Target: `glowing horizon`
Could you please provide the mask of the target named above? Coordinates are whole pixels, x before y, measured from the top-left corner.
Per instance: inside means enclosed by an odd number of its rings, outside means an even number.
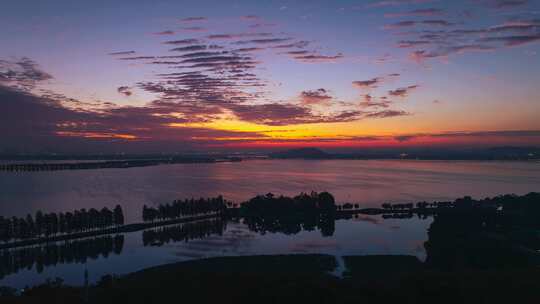
[[[178,2],[162,1],[151,4],[141,1],[120,1],[97,7],[91,4],[62,1],[46,4],[29,1],[10,3],[0,14],[2,48],[0,52],[0,151],[90,151],[125,150],[130,152],[228,149],[257,149],[314,146],[331,148],[406,147],[416,146],[451,147],[522,145],[540,145],[540,92],[536,89],[540,78],[540,25],[538,1],[463,0],[459,1],[344,1],[313,1],[301,3],[293,1],[268,2],[238,1],[233,4],[215,1]]]

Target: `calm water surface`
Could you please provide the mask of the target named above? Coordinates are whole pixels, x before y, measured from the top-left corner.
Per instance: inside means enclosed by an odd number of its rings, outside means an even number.
[[[328,191],[334,194],[338,202],[356,202],[363,206],[378,206],[383,202],[414,202],[422,200],[451,200],[468,194],[477,198],[507,193],[523,194],[533,191],[540,191],[540,162],[408,161],[375,161],[335,160],[321,161],[287,160],[256,160],[235,163],[168,165],[142,168],[16,173],[0,172],[0,215],[5,216],[21,216],[39,210],[60,212],[83,208],[122,205],[128,222],[140,221],[142,205],[166,203],[178,198],[211,196],[222,194],[225,198],[239,202],[255,195],[269,192],[291,195],[304,191]],[[326,253],[338,255],[355,254],[412,254],[425,259],[424,243],[431,220],[410,219],[402,220],[363,216],[357,219],[336,221],[334,235],[324,238],[319,231],[303,231],[297,234],[267,233],[263,235],[249,230],[245,224],[228,222],[221,233],[199,239],[161,244],[157,246],[144,246],[142,232],[125,234],[121,254],[101,254],[82,263],[61,264],[45,267],[39,274],[34,264],[30,269],[21,269],[0,279],[0,284],[21,287],[42,282],[47,278],[58,276],[73,284],[82,284],[84,270],[88,269],[92,281],[107,273],[126,273],[170,262],[225,255],[274,254],[281,253]]]

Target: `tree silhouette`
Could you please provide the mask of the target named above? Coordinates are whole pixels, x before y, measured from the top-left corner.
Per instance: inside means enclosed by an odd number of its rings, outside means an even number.
[[[24,218],[19,218],[15,217],[7,218],[0,216],[0,241],[7,242],[14,240],[23,240],[44,237],[52,237],[61,234],[67,234],[91,231],[97,231],[120,226],[124,224],[124,216],[121,206],[117,205],[114,210],[114,212],[105,207],[99,211],[94,208],[89,210],[83,209],[72,212],[60,213],[44,213],[40,210],[36,212],[35,219],[29,214]]]
[[[144,222],[152,222],[159,219],[161,221],[202,215],[209,214],[222,214],[227,208],[228,202],[224,200],[222,196],[220,196],[213,198],[207,198],[178,200],[173,201],[172,204],[161,204],[156,207],[158,208],[143,206],[142,217]]]
[[[124,224],[124,218],[123,211],[120,205],[116,205],[116,206],[114,209],[114,223],[116,226],[120,226]]]

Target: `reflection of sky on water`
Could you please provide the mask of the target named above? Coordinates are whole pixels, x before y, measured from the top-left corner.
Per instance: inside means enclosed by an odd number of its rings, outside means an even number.
[[[338,160],[316,161],[292,160],[253,160],[236,163],[168,165],[142,168],[18,173],[0,172],[0,214],[7,216],[15,215],[22,216],[39,209],[58,212],[83,208],[123,205],[128,222],[139,221],[143,204],[168,203],[175,199],[190,197],[206,197],[222,194],[228,199],[239,202],[258,194],[270,192],[289,195],[297,194],[302,191],[331,191],[340,202],[347,201],[357,202],[364,206],[378,206],[383,202],[409,202],[451,199],[466,195],[482,197],[508,193],[524,194],[531,191],[537,191],[540,183],[540,162],[414,161],[382,160]]]
[[[320,253],[336,255],[401,254],[415,255],[423,260],[425,256],[423,242],[428,239],[426,230],[432,219],[424,220],[413,219],[403,220],[393,219],[383,220],[379,217],[363,216],[358,219],[336,221],[336,229],[333,237],[323,237],[319,231],[303,231],[294,235],[287,235],[280,233],[268,233],[261,235],[251,231],[244,224],[229,222],[223,235],[212,235],[206,238],[181,242],[172,242],[159,246],[142,246],[142,232],[125,234],[125,242],[121,255],[110,254],[108,258],[89,259],[86,264],[62,264],[52,267],[47,267],[40,275],[34,269],[22,270],[15,274],[8,275],[0,281],[0,285],[22,287],[43,282],[48,278],[61,277],[71,284],[82,284],[85,266],[88,268],[91,280],[98,280],[102,275],[112,273],[123,274],[154,266],[181,261],[213,257],[270,254],[293,254]]]

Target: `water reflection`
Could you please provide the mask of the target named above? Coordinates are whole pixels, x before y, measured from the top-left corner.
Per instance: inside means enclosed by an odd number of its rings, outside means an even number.
[[[49,245],[0,250],[0,285],[22,286],[38,284],[48,278],[57,276],[66,278],[66,282],[80,284],[84,269],[88,267],[92,281],[98,280],[103,274],[114,273],[122,274],[161,264],[178,261],[225,255],[281,254],[294,253],[323,252],[334,254],[366,253],[378,253],[382,248],[372,237],[391,240],[396,233],[381,223],[381,217],[364,216],[351,218],[362,219],[359,223],[352,220],[328,218],[317,216],[285,221],[249,218],[226,219],[219,217],[213,219],[149,229],[143,231],[123,234],[53,243]],[[413,246],[408,243],[412,240],[422,241],[426,225],[421,225],[412,232],[405,230],[399,232],[401,239],[392,246],[395,253],[405,253],[414,252]],[[131,241],[125,245],[124,236]]]
[[[202,221],[173,226],[169,226],[148,230],[142,232],[143,246],[162,246],[165,244],[172,242],[187,242],[196,239],[204,239],[214,235],[222,235],[226,228],[226,221],[220,218],[214,220]]]
[[[335,229],[335,219],[333,215],[325,214],[312,214],[310,215],[298,218],[284,217],[254,217],[244,218],[243,223],[252,231],[262,234],[269,232],[274,233],[282,233],[288,235],[292,235],[297,234],[302,231],[313,231],[318,230],[324,238],[333,236]]]
[[[70,264],[74,263],[83,264],[89,259],[95,260],[101,257],[106,258],[111,254],[120,255],[122,252],[124,244],[124,235],[117,235],[115,236],[107,236],[47,244],[43,246],[37,246],[11,249],[7,249],[0,251],[0,280],[7,275],[16,273],[23,269],[30,270],[34,268],[37,273],[42,273],[46,267],[54,267],[60,264]]]

